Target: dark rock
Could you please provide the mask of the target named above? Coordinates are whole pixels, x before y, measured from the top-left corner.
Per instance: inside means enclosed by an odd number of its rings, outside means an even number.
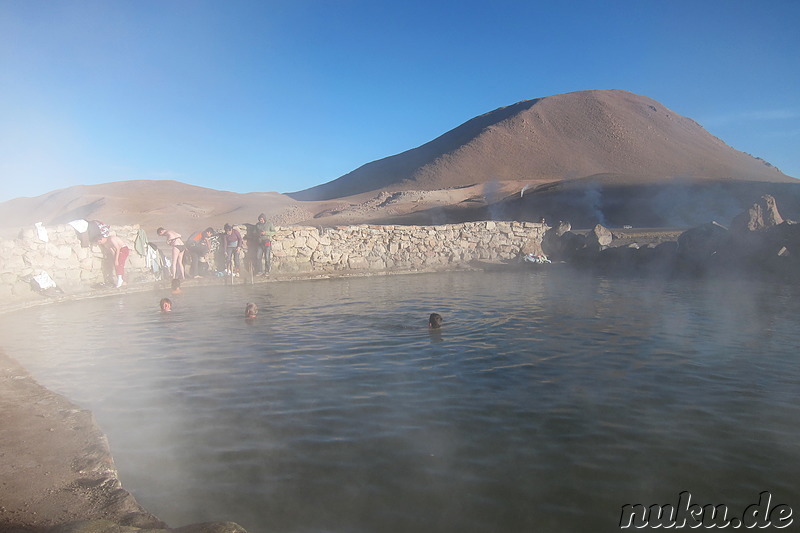
[[[585,248],[586,244],[585,237],[586,236],[569,231],[560,236],[562,260],[569,261],[577,257],[580,252]]]
[[[559,225],[546,231],[543,237],[541,245],[543,253],[552,259],[562,261],[568,261],[572,259],[577,251],[585,247],[585,236],[567,231],[560,233],[564,228],[569,227],[569,223],[559,223]]]
[[[712,222],[687,230],[678,237],[676,253],[681,268],[693,270],[702,270],[707,268],[718,253],[725,248],[729,240],[729,231],[723,226],[715,222]]]
[[[597,255],[597,265],[605,272],[620,274],[634,273],[638,270],[639,262],[638,255],[639,251],[638,248],[628,246],[607,248],[600,251]]]
[[[794,221],[786,220],[784,222],[770,229],[769,233],[773,234],[775,239],[780,243],[781,247],[785,247],[789,255],[800,256],[800,224]]]
[[[553,228],[555,235],[559,237],[568,232],[571,231],[571,223],[563,221],[559,221],[557,225]]]

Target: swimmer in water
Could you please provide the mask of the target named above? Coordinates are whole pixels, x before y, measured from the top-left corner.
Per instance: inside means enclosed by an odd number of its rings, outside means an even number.
[[[162,298],[160,301],[160,308],[162,312],[170,312],[171,310],[172,305],[172,301],[168,298]]]
[[[431,313],[429,318],[428,327],[431,329],[438,329],[442,327],[443,319],[441,315],[437,313]]]
[[[246,304],[245,314],[245,318],[249,319],[256,318],[258,312],[258,308],[256,304],[251,302]]]

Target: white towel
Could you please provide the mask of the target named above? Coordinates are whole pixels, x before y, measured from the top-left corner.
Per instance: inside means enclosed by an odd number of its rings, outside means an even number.
[[[41,290],[45,290],[49,288],[55,288],[57,285],[48,274],[43,270],[39,275],[33,276],[33,280],[34,279]]]
[[[73,220],[67,224],[71,226],[79,233],[86,233],[88,230],[88,221],[81,219],[77,220]]]
[[[49,236],[48,236],[46,228],[42,225],[42,222],[36,222],[35,225],[39,239],[43,242],[49,242]]]

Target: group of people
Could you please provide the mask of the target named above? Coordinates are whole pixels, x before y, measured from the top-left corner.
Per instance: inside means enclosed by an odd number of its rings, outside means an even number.
[[[267,220],[266,215],[261,213],[255,225],[247,224],[248,230],[246,236],[242,236],[238,229],[226,223],[222,232],[218,233],[211,227],[191,235],[185,243],[180,233],[160,227],[157,231],[158,235],[164,237],[171,248],[171,258],[170,273],[173,279],[182,279],[186,278],[184,264],[185,254],[188,249],[190,260],[190,275],[195,278],[204,275],[213,262],[215,271],[223,271],[227,274],[237,273],[241,266],[241,255],[244,250],[250,251],[249,259],[256,275],[268,275],[271,265],[271,244],[275,232],[273,224]]]
[[[185,263],[187,250],[189,254],[190,272],[191,277],[200,277],[212,269],[232,273],[239,270],[242,250],[250,251],[249,259],[256,275],[268,275],[271,265],[271,247],[275,229],[262,212],[256,224],[247,224],[248,234],[243,238],[240,232],[230,224],[225,224],[223,232],[219,233],[211,227],[193,234],[186,240],[176,231],[161,227],[157,228],[157,234],[165,239],[170,249],[170,274],[172,281],[186,279]],[[102,247],[114,275],[113,283],[115,287],[119,288],[126,284],[125,264],[130,253],[130,247],[106,225],[99,221],[86,222],[86,231],[80,234],[88,237],[85,241],[86,246],[96,243]]]

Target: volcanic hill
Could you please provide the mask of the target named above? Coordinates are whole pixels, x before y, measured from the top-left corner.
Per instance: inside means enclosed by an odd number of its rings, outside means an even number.
[[[289,195],[298,200],[325,200],[379,190],[435,190],[495,181],[527,181],[546,183],[601,174],[615,174],[636,177],[644,184],[674,177],[784,182],[793,180],[768,163],[736,150],[710,134],[694,121],[677,114],[652,99],[621,90],[594,90],[570,93],[524,101],[476,117],[420,147],[367,164],[335,180]]]
[[[579,228],[601,223],[611,226],[683,227],[715,220],[725,223],[763,194],[772,194],[788,218],[800,218],[800,183],[765,161],[731,148],[691,119],[678,114],[649,98],[620,90],[592,90],[557,95],[520,102],[474,118],[422,146],[362,166],[330,182],[292,193],[258,192],[243,194],[202,188],[173,181],[129,181],[66,188],[33,198],[19,198],[0,204],[0,228],[20,227],[40,221],[47,225],[82,218],[96,218],[112,224],[138,223],[151,230],[160,225],[185,233],[228,223],[254,222],[261,211],[279,225],[304,224],[319,226],[361,223],[432,224],[484,219],[567,220]]]

